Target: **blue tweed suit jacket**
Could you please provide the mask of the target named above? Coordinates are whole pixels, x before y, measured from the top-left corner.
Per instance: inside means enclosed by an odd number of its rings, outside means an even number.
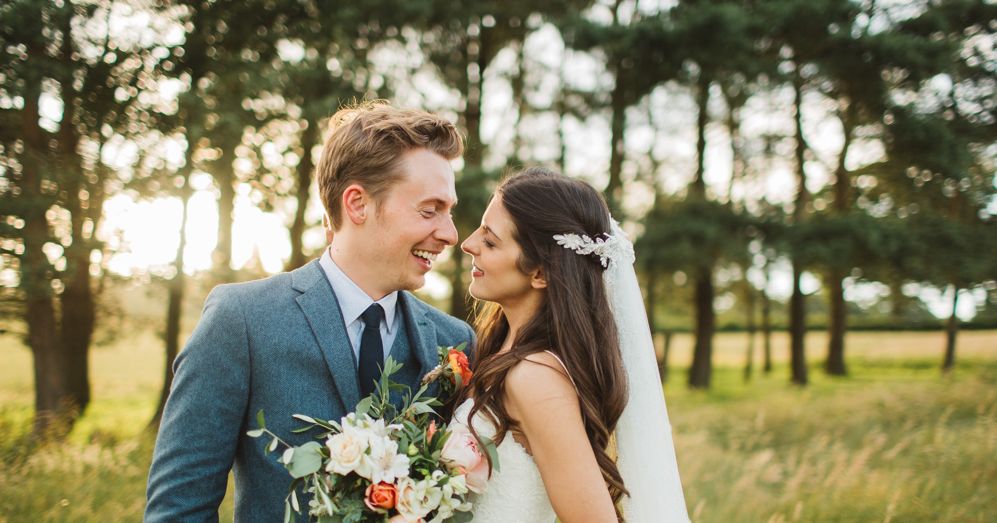
[[[282,521],[285,500],[291,478],[273,454],[265,455],[266,438],[250,439],[245,432],[256,428],[255,413],[264,409],[268,428],[294,446],[314,438],[314,434],[292,434],[292,429],[302,426],[291,415],[299,413],[326,419],[338,419],[354,409],[360,398],[355,359],[335,294],[317,260],[299,269],[258,281],[218,286],[208,296],[201,319],[175,364],[175,376],[157,439],[148,481],[145,520],[149,522],[198,522],[218,520],[218,507],[225,495],[229,470],[233,471],[235,483],[235,520],[251,522]],[[415,389],[421,376],[438,364],[436,347],[475,341],[469,325],[434,309],[405,291],[398,295],[404,321],[389,354],[404,365],[394,379]]]

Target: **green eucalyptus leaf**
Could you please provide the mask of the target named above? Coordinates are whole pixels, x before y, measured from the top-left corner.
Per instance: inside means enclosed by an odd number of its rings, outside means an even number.
[[[321,444],[315,441],[311,441],[295,448],[289,463],[285,464],[293,478],[301,478],[320,470],[322,461]]]
[[[355,412],[358,417],[368,414],[373,404],[373,399],[370,395],[359,402],[356,407]]]
[[[434,412],[434,409],[426,403],[422,402],[418,402],[412,404],[409,409],[409,411],[415,414],[429,414]]]
[[[481,445],[485,450],[488,456],[492,466],[492,468],[495,472],[499,472],[500,470],[499,460],[496,445],[492,439],[485,437],[481,437],[480,440]]]
[[[312,417],[300,414],[293,414],[292,417],[299,420],[304,422],[313,424],[317,424],[317,421],[313,418]]]

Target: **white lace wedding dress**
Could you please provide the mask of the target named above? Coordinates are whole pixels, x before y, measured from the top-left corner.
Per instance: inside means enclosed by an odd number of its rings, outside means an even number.
[[[508,433],[497,448],[499,464],[499,470],[493,470],[485,492],[474,499],[473,523],[551,523],[555,521],[556,516],[548,497],[540,473],[533,459],[517,441]],[[480,436],[492,439],[496,436],[496,429],[482,412],[478,412],[471,422]],[[466,399],[454,412],[454,421],[469,426],[468,416],[474,405],[473,399]]]

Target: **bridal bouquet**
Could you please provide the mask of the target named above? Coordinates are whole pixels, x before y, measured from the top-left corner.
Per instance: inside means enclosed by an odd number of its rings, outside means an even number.
[[[336,421],[295,414],[294,418],[306,423],[294,433],[319,429],[318,439],[293,447],[266,428],[263,412],[257,414],[258,428],[247,433],[251,437],[271,437],[267,452],[285,448],[278,461],[284,464],[293,479],[285,503],[285,522],[290,521],[293,513],[301,514],[303,508],[298,496],[299,488],[312,497],[305,508],[311,522],[430,522],[464,522],[472,520],[470,494],[484,491],[488,474],[488,462],[484,453],[496,464],[497,458],[494,443],[487,440],[479,442],[463,424],[442,425],[433,420],[433,408],[442,404],[438,398],[426,395],[427,384],[442,377],[441,389],[445,395],[452,395],[470,379],[471,373],[461,347],[439,348],[441,364],[426,376],[420,389],[413,395],[407,386],[392,382],[390,377],[402,367],[389,357],[374,392],[358,404],[355,411]],[[403,393],[402,407],[398,408],[388,401],[391,390]]]

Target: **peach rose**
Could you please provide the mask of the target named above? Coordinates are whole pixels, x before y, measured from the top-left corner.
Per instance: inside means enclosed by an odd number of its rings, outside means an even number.
[[[437,428],[435,420],[431,420],[429,425],[426,431],[426,443],[431,442],[433,437],[437,431]]]
[[[383,482],[369,485],[365,492],[365,503],[371,510],[378,511],[381,509],[390,509],[394,508],[397,500],[397,490],[394,484]]]

